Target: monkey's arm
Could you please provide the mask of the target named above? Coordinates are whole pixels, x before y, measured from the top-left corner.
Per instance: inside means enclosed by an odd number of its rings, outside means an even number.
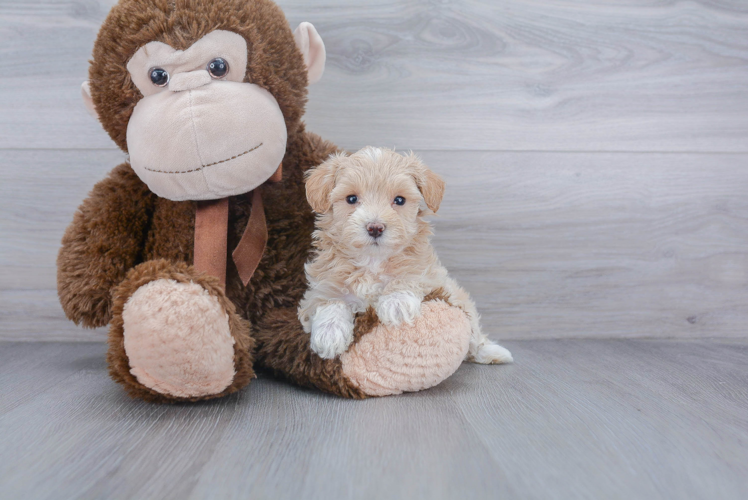
[[[141,258],[145,236],[152,212],[154,196],[126,162],[113,169],[107,178],[96,184],[89,196],[79,208],[64,235],[57,261],[57,281],[59,298],[67,317],[77,324],[92,328],[106,325],[110,321],[112,305],[111,290],[123,280],[128,270],[137,264]]]

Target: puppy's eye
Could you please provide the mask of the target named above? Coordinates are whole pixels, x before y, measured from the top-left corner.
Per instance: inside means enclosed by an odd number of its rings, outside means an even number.
[[[405,198],[401,196],[396,196],[394,199],[394,203],[401,206],[405,204]]]
[[[358,199],[359,198],[355,195],[350,195],[346,197],[346,199],[347,203],[352,204],[353,204],[357,203]]]
[[[224,59],[219,57],[214,59],[207,64],[207,69],[212,78],[217,79],[222,78],[228,74],[229,70],[228,63]]]
[[[149,72],[150,79],[155,86],[159,87],[163,87],[167,85],[170,79],[169,75],[167,71],[161,68],[152,68]]]

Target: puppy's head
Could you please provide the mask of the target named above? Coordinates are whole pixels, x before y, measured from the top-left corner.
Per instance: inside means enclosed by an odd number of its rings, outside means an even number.
[[[306,177],[307,198],[312,208],[318,215],[318,225],[324,235],[332,239],[341,250],[350,250],[354,254],[364,252],[371,256],[386,257],[408,246],[418,234],[428,227],[422,216],[437,211],[445,189],[444,181],[429,169],[413,154],[401,155],[391,150],[381,148],[367,147],[349,156],[343,154],[333,155],[323,164],[307,172]]]

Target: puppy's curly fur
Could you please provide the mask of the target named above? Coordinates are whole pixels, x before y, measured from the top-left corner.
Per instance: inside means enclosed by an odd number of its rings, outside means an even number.
[[[340,152],[306,174],[307,199],[318,216],[314,237],[315,255],[305,268],[309,286],[299,306],[299,318],[310,337],[311,348],[323,358],[331,359],[346,351],[353,339],[354,317],[372,307],[383,325],[411,324],[419,314],[423,298],[435,289],[443,289],[451,304],[464,310],[470,321],[472,335],[467,359],[480,363],[504,363],[513,360],[509,351],[489,340],[481,331],[478,312],[468,293],[449,276],[430,243],[431,227],[424,217],[438,211],[445,187],[444,181],[413,154],[402,155],[387,149],[368,147],[350,156]]]

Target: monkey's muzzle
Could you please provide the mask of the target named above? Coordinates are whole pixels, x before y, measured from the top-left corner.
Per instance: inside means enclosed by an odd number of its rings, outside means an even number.
[[[136,173],[156,195],[175,201],[194,200],[212,200],[249,192],[263,183],[277,170],[285,154],[287,135],[284,117],[275,99],[268,91],[257,85],[228,81],[216,81],[190,90],[160,92],[143,98],[136,106],[128,124],[127,140],[130,163]]]

